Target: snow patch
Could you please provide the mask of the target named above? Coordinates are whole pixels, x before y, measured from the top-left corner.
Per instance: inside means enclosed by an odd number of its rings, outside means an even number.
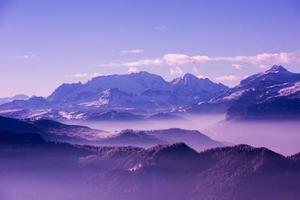
[[[142,168],[142,164],[138,163],[140,164],[138,164],[133,167],[128,170],[132,172],[133,172],[138,170]]]
[[[281,89],[278,92],[279,96],[288,96],[292,94],[296,94],[294,93],[300,92],[300,81],[297,82],[293,85],[292,86]]]
[[[247,89],[234,92],[227,96],[222,99],[224,100],[236,100],[240,98],[244,93],[250,90],[253,90],[253,88],[249,88],[251,89]]]
[[[104,90],[101,94],[100,98],[98,100],[94,101],[86,102],[78,104],[81,105],[88,107],[98,107],[109,104],[111,95],[111,93],[110,89],[106,89],[108,90]]]
[[[21,111],[23,109],[7,109],[5,110],[0,110],[0,112],[1,114],[10,113]]]
[[[74,119],[82,119],[84,115],[84,113],[68,112],[64,111],[60,111],[58,112],[60,116],[64,118],[69,120]]]
[[[27,117],[29,118],[40,118],[44,115],[50,112],[51,110],[52,109],[47,109],[45,110],[38,110],[36,111],[32,114]]]

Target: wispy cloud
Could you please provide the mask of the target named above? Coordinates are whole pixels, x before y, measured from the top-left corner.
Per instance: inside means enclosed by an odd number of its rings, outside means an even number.
[[[270,66],[276,64],[285,64],[300,63],[300,55],[295,53],[289,52],[282,52],[278,53],[265,53],[247,56],[248,55],[228,56],[216,56],[200,55],[196,55],[192,56],[184,54],[175,54],[177,53],[166,54],[161,57],[156,58],[152,59],[146,59],[133,61],[129,62],[119,63],[114,63],[104,64],[100,66],[115,67],[129,67],[152,66],[163,66],[161,65],[174,66],[192,64],[198,64],[203,63],[225,61],[235,63],[231,65],[236,68],[241,68],[243,64],[249,64],[256,65],[260,67]]]
[[[177,66],[178,67],[170,68],[170,75],[173,76],[179,76],[183,74],[184,73],[182,69],[181,68]]]
[[[199,78],[205,78],[205,76],[201,74],[198,68],[197,67],[193,67],[192,70],[195,75]]]
[[[102,76],[103,74],[95,72],[93,73],[78,73],[65,75],[65,77],[70,78],[93,78],[98,76]]]
[[[124,54],[140,54],[144,53],[144,50],[142,49],[132,49],[128,50],[122,50],[121,53]]]
[[[74,74],[70,74],[66,75],[66,77],[77,78],[85,78],[89,76],[87,73],[78,73]]]
[[[89,78],[93,78],[99,76],[103,76],[103,74],[95,72],[90,74],[89,73]]]
[[[226,82],[227,81],[231,82],[229,81],[238,81],[242,79],[238,76],[232,75],[223,75],[225,76],[220,76],[215,78],[216,80],[220,82],[224,82],[225,81]]]
[[[143,60],[134,61],[130,62],[118,63],[110,63],[106,64],[96,65],[94,66],[105,67],[132,67],[149,66],[156,66],[161,65],[163,64],[160,59],[145,59]]]
[[[215,58],[216,60],[220,60],[236,62],[248,63],[260,66],[260,67],[265,66],[267,66],[275,64],[284,64],[299,63],[300,61],[300,55],[294,53],[288,52],[281,52],[279,53],[265,53],[259,54],[252,56],[239,56],[227,57],[223,57]]]
[[[235,63],[230,66],[234,67],[236,69],[242,69],[243,67],[243,65]]]
[[[32,59],[38,57],[34,54],[24,54],[26,55],[22,55],[16,56],[16,58],[23,59]]]
[[[128,73],[135,73],[139,71],[137,67],[129,67],[128,69]]]

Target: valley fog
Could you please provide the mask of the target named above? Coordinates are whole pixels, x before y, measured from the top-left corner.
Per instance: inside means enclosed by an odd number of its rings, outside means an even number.
[[[231,144],[248,144],[257,147],[265,147],[282,154],[289,155],[300,152],[300,125],[299,121],[225,121],[225,115],[198,115],[194,116],[185,117],[185,119],[175,120],[158,120],[136,121],[120,121],[116,122],[106,121],[77,121],[67,122],[70,124],[78,124],[88,126],[92,128],[104,130],[109,132],[108,134],[102,136],[108,136],[114,134],[123,129],[148,130],[152,130],[174,128],[179,128],[193,130],[197,130],[210,137],[213,139]]]

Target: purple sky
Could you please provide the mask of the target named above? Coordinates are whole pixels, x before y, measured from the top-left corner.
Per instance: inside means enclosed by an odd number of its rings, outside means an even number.
[[[104,74],[126,73],[143,70],[159,74],[168,80],[188,72],[201,77],[208,77],[212,80],[232,86],[238,83],[240,79],[250,74],[265,70],[267,66],[274,64],[280,64],[292,71],[300,72],[300,0],[212,0],[208,1],[190,0],[183,1],[179,0],[88,0],[84,1],[60,0],[0,0],[0,92],[0,97],[21,93],[47,96],[59,85],[64,82],[70,82],[85,81],[94,76]]]

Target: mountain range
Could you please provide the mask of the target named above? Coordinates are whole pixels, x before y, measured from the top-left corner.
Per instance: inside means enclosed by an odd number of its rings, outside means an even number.
[[[231,88],[219,83],[215,83],[206,78],[198,78],[191,74],[186,74],[169,82],[157,75],[146,72],[141,72],[122,75],[112,75],[96,77],[86,83],[61,84],[49,97],[33,97],[26,100],[16,100],[0,105],[0,115],[5,116],[19,118],[43,118],[63,120],[134,120],[157,119],[174,119],[184,117],[185,114],[214,113],[226,113],[228,119],[255,119],[282,118],[283,114],[287,118],[300,118],[300,74],[296,73],[290,72],[281,66],[275,65],[264,72],[252,75],[242,80],[238,86]]]
[[[42,199],[46,200],[55,199],[59,200],[68,199],[81,200],[86,199],[97,200],[95,199],[113,200],[122,199],[126,200],[153,199],[193,200],[197,199],[250,200],[264,200],[268,199],[277,200],[298,200],[300,196],[300,170],[299,153],[288,158],[265,148],[256,148],[246,145],[241,145],[211,149],[199,153],[183,143],[178,143],[170,145],[158,145],[147,149],[136,147],[100,147],[73,145],[65,143],[53,142],[47,142],[38,135],[32,134],[17,134],[4,132],[0,134],[0,169],[1,173],[0,190],[0,196],[4,199],[20,200],[25,199]]]
[[[184,143],[188,145],[194,149],[198,151],[202,151],[206,149],[217,147],[222,147],[226,144],[212,139],[196,130],[187,130],[176,128],[169,128],[171,129],[142,131],[140,130],[124,130],[115,135],[106,138],[101,141],[98,145],[105,146],[133,146],[147,148],[157,145],[162,145],[178,143]]]
[[[15,133],[26,134],[39,134],[44,139],[48,141],[55,141],[76,143],[85,144],[91,144],[91,143],[107,133],[106,131],[93,129],[85,126],[73,125],[67,125],[56,121],[45,119],[40,119],[36,120],[32,119],[17,119],[5,117],[0,117],[0,132],[6,132],[6,131]]]
[[[11,117],[26,118],[38,117],[62,119],[80,119],[95,120],[136,119],[151,117],[152,114],[169,112],[181,106],[186,106],[199,101],[207,101],[219,94],[224,92],[229,88],[223,85],[215,83],[206,78],[200,79],[191,74],[187,74],[180,78],[177,78],[170,82],[166,81],[160,76],[146,72],[135,73],[122,75],[112,75],[96,77],[86,83],[61,84],[51,95],[46,98],[40,97],[33,97],[27,100],[17,100],[0,106],[0,114]]]
[[[0,105],[2,104],[9,103],[15,100],[26,100],[30,98],[29,96],[23,94],[19,94],[17,95],[16,95],[12,97],[8,97],[0,98]]]
[[[15,119],[0,116],[0,134],[6,132],[22,134],[37,134],[47,141],[58,142],[66,142],[74,144],[105,146],[133,146],[147,148],[161,144],[170,144],[184,142],[198,151],[200,151],[211,148],[225,146],[226,144],[212,139],[196,130],[187,130],[175,128],[160,130],[151,130],[146,131],[138,130],[123,130],[119,132],[109,132],[102,130],[92,129],[86,126],[72,125],[68,125],[48,119]]]
[[[206,102],[197,103],[186,108],[186,112],[196,113],[219,112],[223,112],[227,114],[227,119],[270,119],[283,118],[287,119],[291,118],[295,119],[295,118],[299,119],[300,115],[300,73],[294,73],[290,72],[283,67],[276,65],[265,71],[248,77],[242,80],[238,86],[231,88],[224,93]]]

